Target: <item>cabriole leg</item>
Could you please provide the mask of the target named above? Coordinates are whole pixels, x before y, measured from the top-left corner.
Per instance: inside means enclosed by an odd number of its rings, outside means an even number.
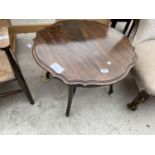
[[[139,104],[143,102],[143,103],[149,98],[149,94],[145,91],[143,90],[138,93],[138,94],[131,103],[127,104],[128,108],[131,110],[135,111],[137,108]]]

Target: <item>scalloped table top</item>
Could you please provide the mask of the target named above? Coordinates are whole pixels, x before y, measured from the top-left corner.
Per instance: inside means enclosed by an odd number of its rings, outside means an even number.
[[[102,24],[95,21],[79,20],[64,20],[66,21],[61,21],[54,24],[37,33],[35,40],[34,38],[33,55],[36,61],[41,67],[50,72],[52,76],[62,80],[65,83],[71,85],[80,85],[84,86],[95,85],[107,85],[115,83],[121,80],[126,77],[130,70],[135,64],[137,57],[131,44],[129,40],[123,36],[124,35],[112,28],[110,28]]]

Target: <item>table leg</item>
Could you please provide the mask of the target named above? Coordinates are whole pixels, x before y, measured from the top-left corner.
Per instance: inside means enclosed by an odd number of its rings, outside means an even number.
[[[50,73],[48,72],[46,72],[46,78],[49,79],[50,77]]]
[[[68,103],[66,112],[66,116],[69,117],[71,107],[72,101],[74,95],[76,90],[76,86],[73,86],[69,85],[68,88]]]
[[[113,84],[109,86],[109,90],[108,94],[111,95],[113,92]]]

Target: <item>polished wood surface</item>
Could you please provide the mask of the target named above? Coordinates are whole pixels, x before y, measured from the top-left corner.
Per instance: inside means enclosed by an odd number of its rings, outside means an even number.
[[[134,65],[137,57],[131,44],[129,40],[126,38],[119,32],[100,23],[95,21],[79,20],[66,20],[58,22],[39,32],[34,40],[33,55],[37,63],[43,68],[52,74],[52,76],[61,79],[65,83],[71,85],[80,85],[84,86],[95,85],[107,85],[115,83],[119,81],[125,77]],[[65,69],[61,74],[58,74],[49,66],[57,62]],[[109,70],[109,73],[101,73],[101,68],[105,68]]]

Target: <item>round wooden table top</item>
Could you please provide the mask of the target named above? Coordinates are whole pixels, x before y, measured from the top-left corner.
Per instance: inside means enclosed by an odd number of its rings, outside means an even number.
[[[65,20],[56,23],[38,32],[34,41],[33,51],[33,55],[37,63],[43,68],[52,74],[52,76],[62,80],[65,83],[69,85],[80,85],[84,86],[95,85],[107,85],[115,83],[123,79],[128,74],[130,70],[135,64],[137,57],[131,44],[129,40],[126,38],[119,32],[112,28],[107,27],[95,21],[79,20]]]

